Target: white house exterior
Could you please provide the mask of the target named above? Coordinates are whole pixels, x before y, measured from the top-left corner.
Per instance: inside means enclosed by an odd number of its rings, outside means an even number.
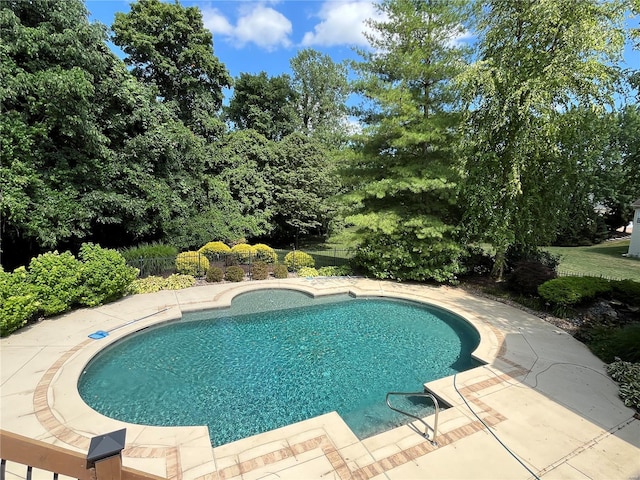
[[[631,205],[635,208],[633,223],[633,229],[632,233],[628,252],[628,256],[631,256],[640,258],[640,198]]]

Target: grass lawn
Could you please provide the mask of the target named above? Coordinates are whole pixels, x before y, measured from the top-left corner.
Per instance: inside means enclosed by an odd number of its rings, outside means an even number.
[[[558,268],[559,273],[598,276],[614,279],[631,279],[640,282],[640,259],[621,256],[628,252],[629,240],[615,240],[592,246],[578,247],[547,247],[543,249],[561,257],[560,264]]]

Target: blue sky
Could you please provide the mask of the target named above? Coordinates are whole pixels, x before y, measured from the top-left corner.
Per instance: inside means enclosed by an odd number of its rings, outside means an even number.
[[[251,0],[181,0],[183,6],[198,6],[202,12],[205,27],[212,31],[214,39],[214,52],[225,65],[232,76],[237,77],[241,72],[254,73],[265,71],[272,76],[290,72],[289,61],[301,48],[310,47],[328,54],[337,62],[346,59],[357,59],[353,46],[366,47],[366,40],[362,33],[366,28],[365,20],[376,16],[376,11],[370,0],[265,0],[256,2]],[[129,12],[129,0],[85,0],[92,19],[99,21],[108,26],[112,24],[116,12]],[[640,52],[626,45],[623,67],[640,70]],[[639,18],[628,18],[626,23],[638,29]]]

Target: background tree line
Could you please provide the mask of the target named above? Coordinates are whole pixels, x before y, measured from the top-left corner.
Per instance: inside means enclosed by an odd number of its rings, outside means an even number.
[[[118,13],[110,30],[89,21],[83,0],[12,0],[0,4],[0,100],[1,263],[7,269],[26,263],[31,256],[49,249],[74,249],[87,240],[112,248],[161,239],[184,250],[217,239],[246,238],[290,245],[301,235],[330,233],[338,225],[351,225],[359,243],[356,259],[371,274],[384,278],[451,281],[462,272],[472,244],[491,244],[496,252],[496,276],[503,272],[509,252],[534,250],[537,246],[560,241],[574,243],[596,241],[604,228],[617,228],[629,220],[629,204],[640,196],[639,125],[638,96],[631,96],[639,74],[618,68],[626,35],[638,33],[623,29],[625,10],[639,7],[636,2],[591,0],[445,1],[384,0],[377,5],[387,20],[372,23],[371,50],[362,50],[351,69],[312,49],[300,50],[291,61],[291,74],[243,73],[233,80],[214,53],[211,33],[204,28],[199,8],[151,0],[133,2],[130,13]],[[350,136],[346,124],[347,113],[358,117],[362,130]],[[122,61],[106,45],[109,38],[126,53]],[[345,104],[352,91],[363,101],[350,111]],[[462,33],[475,32],[475,43],[460,42]],[[226,107],[222,90],[234,86]],[[606,216],[596,214],[597,204],[608,208]]]

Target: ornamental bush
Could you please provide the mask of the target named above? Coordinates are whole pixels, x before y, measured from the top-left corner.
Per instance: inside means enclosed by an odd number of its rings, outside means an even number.
[[[139,258],[148,259],[154,258],[152,259],[171,257],[175,257],[178,252],[176,247],[158,242],[151,243],[144,243],[137,246],[124,249],[120,252],[125,259],[132,262],[141,259]]]
[[[244,243],[234,245],[231,249],[232,254],[239,264],[249,264],[250,260],[254,258],[256,254],[256,250],[251,245]]]
[[[269,264],[273,264],[277,262],[278,256],[274,249],[265,244],[257,244],[253,246],[257,260]]]
[[[565,307],[570,307],[584,303],[604,294],[612,291],[612,285],[608,280],[596,277],[575,277],[567,276],[549,280],[538,287],[538,293],[544,300],[556,306]]]
[[[297,272],[298,276],[303,277],[318,277],[319,275],[318,270],[312,267],[301,267]]]
[[[557,275],[554,269],[538,261],[524,261],[517,264],[512,273],[508,276],[507,281],[508,288],[515,293],[526,295],[537,295],[539,286],[548,281],[557,277]]]
[[[206,256],[210,262],[218,259],[218,257],[223,256],[223,257],[231,253],[231,248],[223,242],[219,241],[213,241],[209,242],[199,249],[198,252]]]
[[[225,280],[232,282],[240,282],[244,280],[245,275],[244,271],[241,267],[237,266],[231,266],[226,269],[225,276]]]
[[[206,281],[210,283],[217,283],[222,281],[224,277],[224,273],[222,269],[219,267],[214,266],[210,266],[208,270],[207,271],[206,277]]]
[[[205,275],[209,267],[209,261],[205,256],[195,251],[187,251],[179,254],[176,258],[176,272],[181,274],[190,275],[197,277],[201,277]]]
[[[274,277],[278,279],[288,278],[288,271],[287,266],[282,264],[279,264],[274,266],[273,271]]]
[[[137,279],[132,282],[128,289],[128,293],[135,294],[152,293],[164,290],[176,290],[190,287],[195,285],[195,278],[189,275],[173,274],[166,278],[155,276],[151,276],[141,279]]]
[[[138,270],[127,265],[124,257],[115,250],[102,248],[98,245],[87,243],[81,246],[79,254],[81,262],[80,271],[80,295],[78,300],[81,305],[91,307],[115,300],[126,294],[127,288],[138,275]]]
[[[318,276],[345,276],[352,275],[352,268],[348,265],[343,265],[339,266],[328,266],[322,267],[318,269]]]
[[[269,276],[269,271],[266,263],[260,261],[253,264],[251,268],[251,278],[254,280],[266,280]]]
[[[284,259],[284,263],[287,267],[289,271],[296,271],[303,267],[315,267],[315,262],[314,258],[310,255],[302,251],[297,250],[297,251],[288,252]]]
[[[47,316],[55,315],[69,310],[73,305],[77,304],[84,292],[81,284],[82,274],[81,263],[69,252],[59,253],[55,251],[39,255],[30,261],[28,271],[28,279],[35,287],[42,312]]]
[[[627,362],[618,360],[606,366],[607,373],[611,376],[612,379],[619,383],[619,395],[626,406],[634,408],[640,413],[640,363]]]
[[[5,272],[0,265],[0,336],[4,337],[24,326],[30,320],[35,317],[39,309],[39,303],[37,297],[37,292],[35,286],[29,282],[28,274],[25,268],[21,267],[17,269],[12,273]]]
[[[612,295],[614,298],[631,306],[640,306],[640,282],[627,279],[628,280],[623,280],[611,281],[611,285],[613,290]]]

